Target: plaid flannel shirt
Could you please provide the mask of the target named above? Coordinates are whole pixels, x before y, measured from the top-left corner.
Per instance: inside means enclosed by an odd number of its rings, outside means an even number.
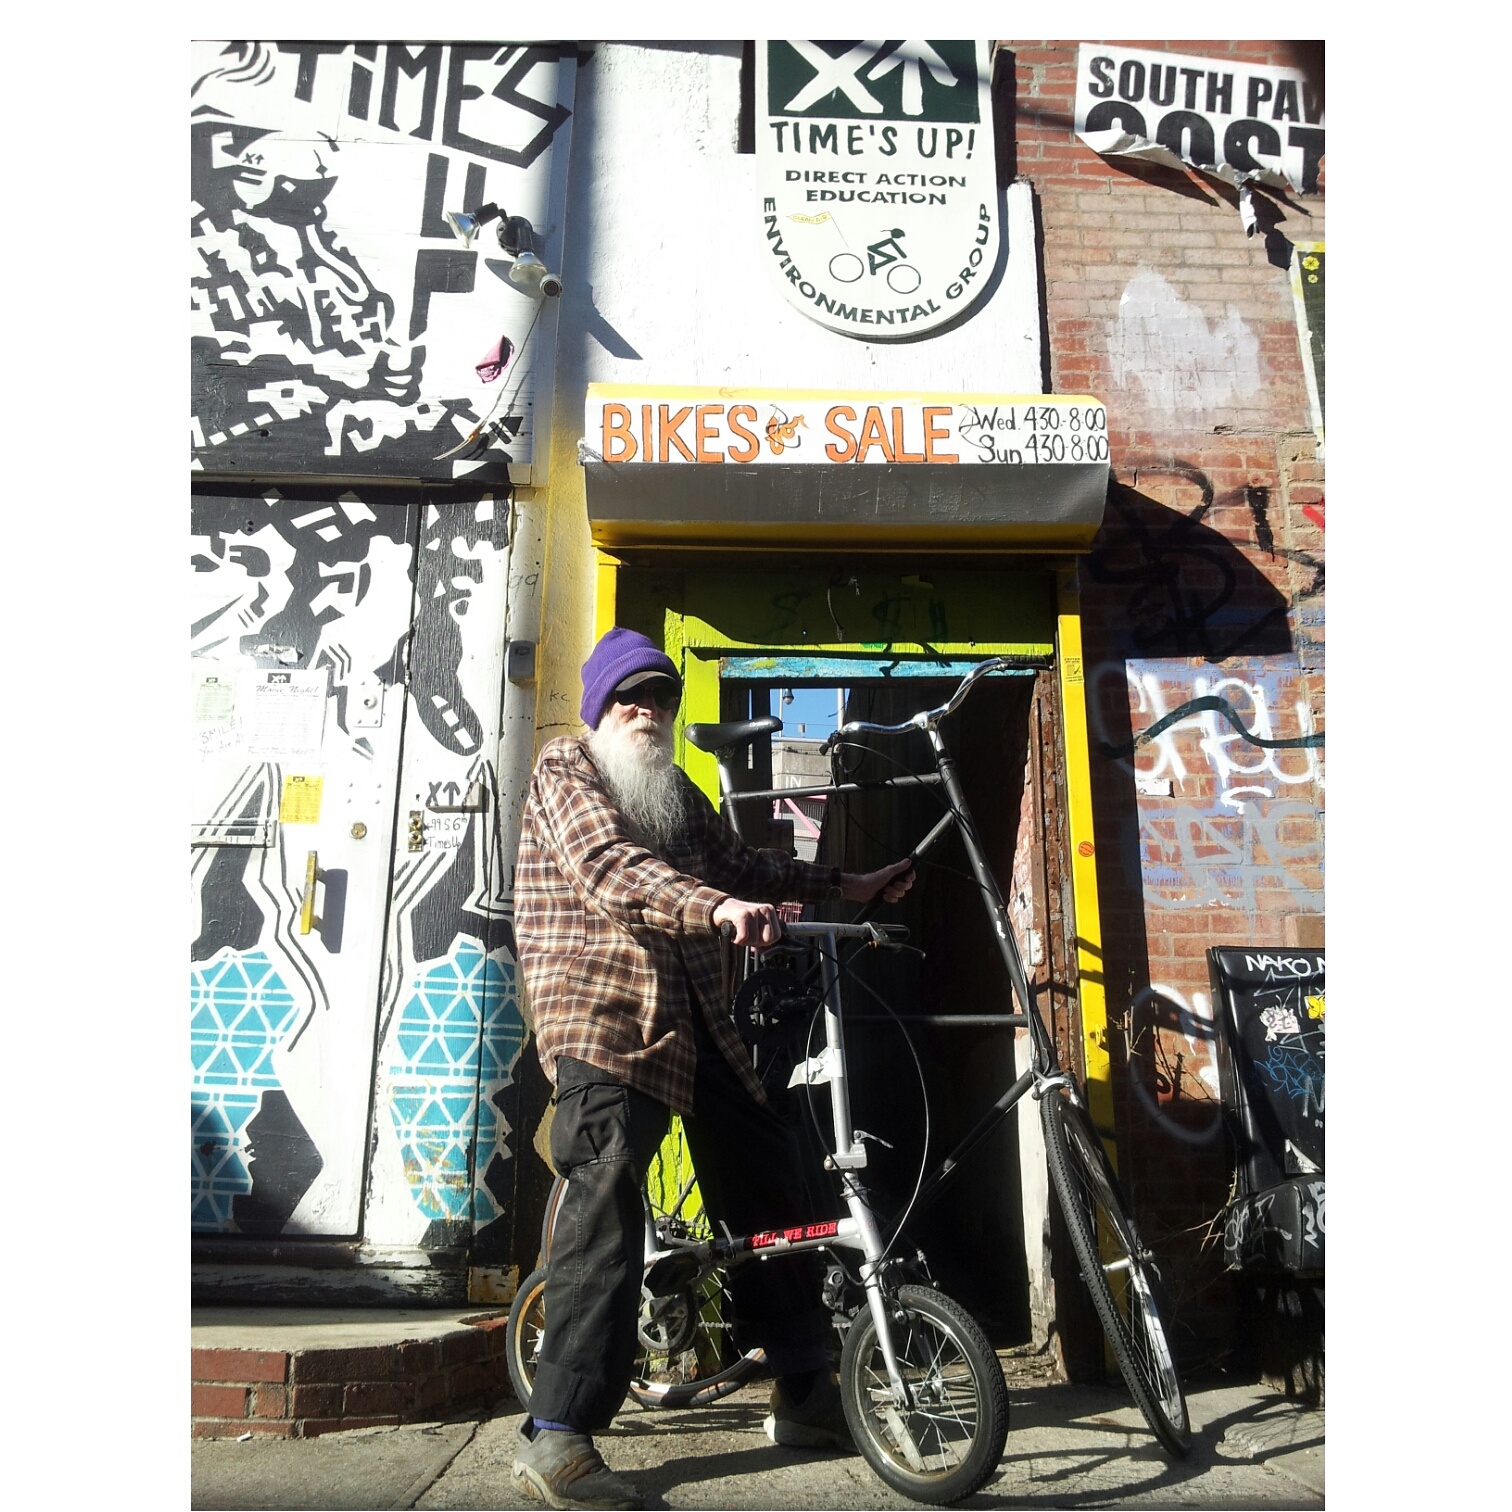
[[[685,1114],[691,1113],[696,1059],[691,1016],[695,1002],[719,1048],[758,1101],[766,1101],[721,992],[721,944],[712,915],[726,896],[751,901],[813,901],[827,896],[829,871],[772,850],[753,849],[740,840],[686,776],[681,777],[693,797],[690,831],[662,860],[631,839],[589,754],[585,738],[554,738],[540,752],[526,799],[515,881],[515,935],[541,1067],[554,1085],[556,1056],[567,1055],[593,1065]]]

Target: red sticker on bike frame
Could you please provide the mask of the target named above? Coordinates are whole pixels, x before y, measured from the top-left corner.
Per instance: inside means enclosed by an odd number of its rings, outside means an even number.
[[[1078,854],[1083,857],[1091,857],[1094,853],[1094,847],[1092,842],[1085,840],[1078,843],[1077,849]]]
[[[764,1231],[751,1236],[749,1243],[750,1248],[755,1249],[772,1246],[781,1242],[793,1243],[831,1237],[838,1233],[838,1224],[835,1220],[821,1223],[777,1231]]]

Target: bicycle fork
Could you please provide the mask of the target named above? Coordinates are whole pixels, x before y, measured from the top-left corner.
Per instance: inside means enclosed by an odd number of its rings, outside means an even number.
[[[892,1322],[882,1282],[882,1259],[884,1251],[876,1221],[863,1190],[848,1172],[843,1179],[846,1201],[858,1231],[859,1246],[865,1258],[861,1270],[862,1282],[886,1366],[894,1406],[905,1411],[913,1409],[912,1394],[900,1368],[892,1335]]]

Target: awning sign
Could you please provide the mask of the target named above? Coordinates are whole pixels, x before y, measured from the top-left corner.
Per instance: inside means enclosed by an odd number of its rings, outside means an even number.
[[[831,330],[870,341],[911,339],[953,320],[980,299],[997,262],[1000,242],[990,96],[990,54],[983,41],[757,42],[756,145],[760,234],[771,274],[789,303]]]
[[[1107,411],[1097,399],[1084,396],[954,396],[802,391],[637,389],[590,385],[585,442],[595,460],[608,464],[696,465],[971,464],[1019,465],[1108,463]]]
[[[1083,42],[1079,47],[1075,115],[1076,134],[1099,154],[1132,156],[1178,168],[1193,167],[1240,188],[1247,229],[1255,229],[1247,197],[1254,182],[1311,193],[1317,190],[1325,140],[1321,83],[1299,70]]]

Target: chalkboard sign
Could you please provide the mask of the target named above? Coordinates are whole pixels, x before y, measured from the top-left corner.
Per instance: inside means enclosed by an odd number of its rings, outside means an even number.
[[[1300,1274],[1322,1273],[1324,1224],[1325,1015],[1324,952],[1268,947],[1208,950],[1214,1001],[1220,1086],[1227,1123],[1237,1148],[1237,1192],[1225,1217],[1226,1263],[1238,1269],[1279,1269]]]

